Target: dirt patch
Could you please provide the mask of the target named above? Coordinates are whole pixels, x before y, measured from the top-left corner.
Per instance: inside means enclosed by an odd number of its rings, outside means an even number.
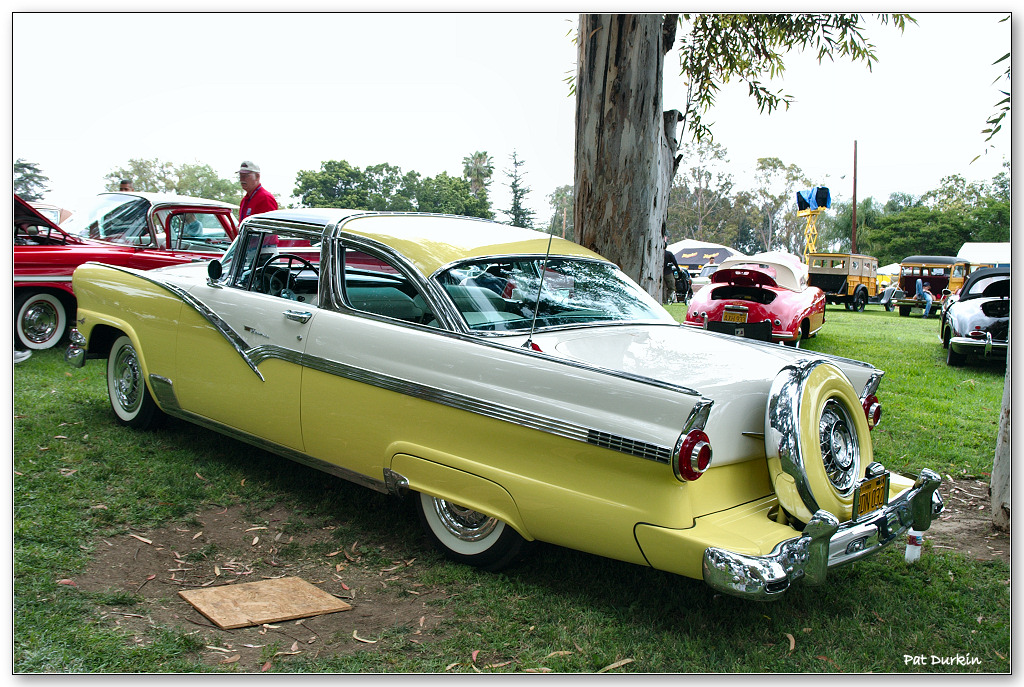
[[[259,672],[269,665],[285,669],[291,656],[324,657],[376,650],[403,641],[409,646],[437,641],[446,632],[442,610],[430,601],[446,598],[446,591],[420,583],[416,559],[391,558],[381,546],[361,547],[358,542],[339,542],[332,526],[319,527],[282,507],[252,515],[239,506],[197,513],[188,524],[100,539],[88,569],[72,581],[81,591],[99,593],[97,612],[101,621],[121,629],[130,640],[141,646],[152,642],[159,628],[171,627],[193,634],[204,647],[201,660],[211,665],[222,664],[238,672]],[[298,620],[232,630],[219,629],[177,594],[181,590],[248,582],[283,576],[297,576],[353,605],[351,610]],[[993,529],[987,482],[975,480],[946,480],[940,488],[946,508],[925,535],[936,551],[956,551],[979,560],[1010,560],[1010,535]]]
[[[1011,543],[1010,534],[995,529],[992,524],[992,513],[988,482],[967,479],[953,480],[945,479],[939,488],[944,500],[944,511],[935,519],[925,535],[926,540],[932,540],[934,549],[956,551],[978,560],[1001,560],[1010,565]]]
[[[151,643],[159,627],[171,627],[193,634],[205,648],[201,659],[208,664],[225,664],[240,672],[260,672],[269,663],[280,668],[293,656],[320,657],[376,650],[402,641],[413,645],[436,641],[442,632],[440,612],[427,601],[444,597],[444,592],[419,583],[416,559],[390,559],[379,545],[368,551],[357,542],[339,542],[332,534],[335,527],[315,527],[284,507],[254,515],[234,507],[199,513],[185,525],[100,539],[95,546],[95,554],[87,570],[72,581],[82,591],[102,594],[97,611],[101,620],[121,629],[130,640],[140,645]],[[352,605],[351,610],[267,625],[227,630],[217,627],[177,594],[181,591],[285,576],[297,576]]]

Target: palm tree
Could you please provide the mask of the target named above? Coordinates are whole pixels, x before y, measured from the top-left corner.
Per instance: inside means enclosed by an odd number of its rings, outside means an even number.
[[[479,195],[480,191],[485,189],[489,186],[491,177],[493,173],[493,159],[485,152],[477,151],[472,156],[463,158],[464,167],[463,172],[464,177],[469,181],[471,188],[471,192],[475,195]]]

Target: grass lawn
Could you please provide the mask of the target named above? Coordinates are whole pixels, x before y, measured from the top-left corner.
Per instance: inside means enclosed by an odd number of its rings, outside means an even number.
[[[1011,660],[1009,566],[927,547],[920,563],[907,567],[899,545],[856,564],[832,570],[824,587],[794,586],[778,604],[757,604],[715,594],[701,582],[543,544],[524,562],[497,575],[448,563],[427,547],[412,509],[393,500],[191,425],[175,421],[155,432],[134,432],[115,425],[105,393],[105,365],[91,360],[82,370],[65,366],[61,351],[51,349],[15,367],[13,377],[13,670],[18,673],[55,672],[590,672],[639,673],[664,672],[1009,672]],[[207,631],[166,612],[180,602],[174,594],[146,596],[150,588],[87,590],[71,584],[114,544],[158,530],[190,538],[201,526],[199,514],[232,509],[256,524],[273,508],[292,514],[275,527],[296,541],[247,560],[255,577],[275,575],[283,563],[331,581],[336,570],[366,582],[341,621],[354,623],[373,610],[415,602],[432,624],[430,633],[418,634],[416,622],[387,621],[368,642],[358,642],[347,624],[295,653],[256,634],[222,633],[214,646]],[[927,466],[949,476],[989,478],[1004,377],[998,364],[947,368],[934,319],[903,318],[871,306],[862,314],[829,307],[825,329],[804,348],[869,361],[887,372],[878,394],[884,406],[883,424],[874,432],[877,458],[891,468],[911,472]],[[224,569],[247,551],[207,545],[182,559]],[[230,641],[255,646],[256,666],[210,660]],[[400,581],[388,576],[396,559],[409,565]],[[351,543],[352,560],[330,557]],[[913,665],[912,656],[925,656],[925,665]],[[669,307],[679,320],[684,306]]]

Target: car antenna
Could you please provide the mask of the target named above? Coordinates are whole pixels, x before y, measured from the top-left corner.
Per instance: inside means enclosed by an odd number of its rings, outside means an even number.
[[[553,238],[553,233],[550,233],[546,252],[541,271],[541,278],[538,287],[538,292],[536,301],[529,335],[522,347],[536,351],[540,351],[540,347],[533,343],[532,339],[535,329],[541,295]]]

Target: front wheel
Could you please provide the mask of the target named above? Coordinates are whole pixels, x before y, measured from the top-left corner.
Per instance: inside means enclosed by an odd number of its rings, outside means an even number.
[[[496,571],[508,566],[526,552],[529,543],[511,527],[496,518],[420,492],[416,499],[417,512],[427,534],[436,548],[449,559],[490,571]]]
[[[108,356],[107,369],[107,381],[108,395],[112,408],[119,423],[138,429],[145,429],[158,425],[163,416],[152,397],[145,382],[140,360],[131,339],[123,334],[114,343]]]
[[[51,348],[61,340],[67,328],[67,312],[64,304],[58,296],[52,293],[40,292],[19,295],[14,302],[15,320],[15,334],[21,345],[29,349],[40,350]]]
[[[867,294],[862,290],[856,293],[853,300],[852,309],[857,312],[863,312],[867,303]]]

